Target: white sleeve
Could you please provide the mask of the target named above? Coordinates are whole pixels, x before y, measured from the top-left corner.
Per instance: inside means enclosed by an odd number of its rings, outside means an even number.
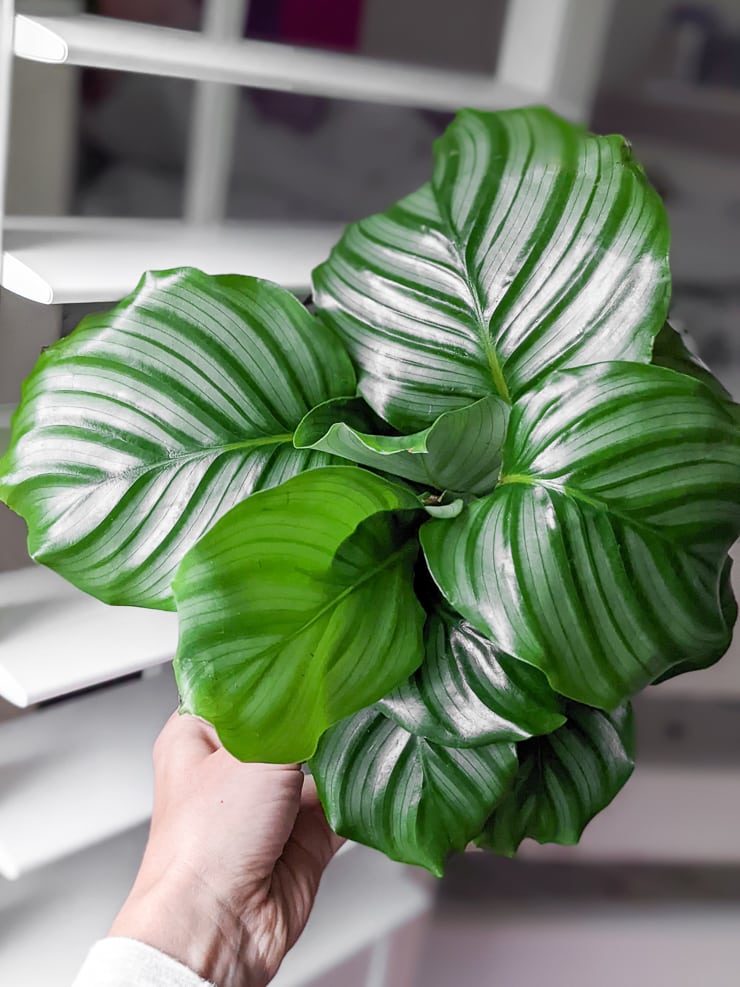
[[[214,987],[185,966],[154,948],[138,941],[126,938],[112,937],[98,941],[91,949],[72,987]]]

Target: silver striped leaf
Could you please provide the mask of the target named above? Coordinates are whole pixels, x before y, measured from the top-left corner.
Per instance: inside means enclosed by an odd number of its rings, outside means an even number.
[[[634,749],[632,715],[629,703],[610,713],[574,705],[568,711],[568,722],[552,734],[527,741],[517,747],[520,764],[516,780],[511,790],[494,811],[476,842],[481,846],[503,856],[513,856],[524,838],[531,838],[540,843],[576,844],[590,820],[608,805],[628,780],[634,767]]]
[[[453,521],[429,521],[420,532],[432,576],[452,606],[507,653],[543,670],[553,690],[574,700],[609,710],[680,663],[706,663],[726,651],[731,637],[730,609],[722,601],[726,573],[725,550],[737,531],[740,490],[740,447],[731,414],[709,390],[689,377],[655,367],[617,364],[583,368],[561,374],[513,407],[499,486],[492,495],[475,502]]]
[[[537,390],[524,396],[512,410],[500,482],[533,484],[557,491],[649,528],[674,541],[693,545],[714,544],[723,555],[740,532],[740,433],[730,402],[715,395],[705,384],[669,369],[624,363],[594,365],[556,374]]]
[[[314,271],[314,298],[319,316],[341,335],[359,369],[359,391],[376,412],[402,432],[416,431],[428,426],[441,414],[494,393],[508,402],[555,369],[611,360],[649,361],[654,338],[664,323],[670,292],[668,227],[663,207],[623,138],[593,136],[540,107],[491,113],[464,109],[436,145],[433,181],[386,211],[350,226],[328,260]]]
[[[298,475],[279,487],[253,495],[226,514],[185,556],[174,583],[181,633],[174,665],[183,709],[213,723],[225,748],[240,759],[280,763],[303,761],[313,754],[320,735],[335,722],[380,698],[411,674],[423,659],[423,611],[414,594],[413,571],[418,551],[417,526],[423,513],[415,494],[367,471],[349,466],[332,466]]]
[[[355,393],[354,370],[336,338],[290,294],[272,283],[239,276],[209,276],[190,268],[146,275],[134,293],[109,312],[87,317],[72,335],[45,351],[24,388],[23,400],[13,422],[13,445],[0,465],[0,498],[28,522],[30,554],[82,589],[109,603],[172,608],[171,580],[183,555],[223,514],[253,492],[276,486],[293,475],[332,461],[325,453],[293,448],[293,430],[310,409],[328,399]]]
[[[535,668],[505,654],[467,622],[441,603],[428,615],[425,627],[425,659],[412,677],[379,702],[379,708],[408,731],[439,744],[454,747],[467,747],[507,741],[518,741],[555,730],[565,722],[561,700],[550,689],[543,675]]]
[[[492,744],[467,749],[442,747],[406,731],[374,706],[340,722],[323,736],[310,766],[331,827],[339,834],[380,850],[395,860],[424,867],[441,877],[449,853],[463,850],[480,831],[485,820],[513,782],[518,766],[513,743]]]

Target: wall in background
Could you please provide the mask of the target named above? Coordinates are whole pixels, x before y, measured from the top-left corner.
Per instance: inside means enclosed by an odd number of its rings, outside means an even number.
[[[678,5],[678,0],[616,0],[611,27],[608,37],[604,63],[602,80],[605,86],[612,87],[626,86],[643,74],[660,36],[661,27],[671,10]],[[736,0],[706,0],[695,5],[713,11],[732,30],[740,30],[740,3]]]
[[[393,0],[366,0],[364,18],[362,48],[368,54],[382,58],[401,59],[472,71],[492,71],[495,65],[501,25],[506,6],[505,0]]]

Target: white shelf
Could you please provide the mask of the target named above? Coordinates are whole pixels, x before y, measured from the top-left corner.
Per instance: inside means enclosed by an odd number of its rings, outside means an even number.
[[[322,96],[453,110],[463,106],[501,108],[542,101],[542,93],[496,82],[490,75],[436,70],[341,54],[249,40],[217,41],[199,33],[93,16],[36,17],[16,16],[14,46],[17,57],[54,64],[81,65],[198,80],[291,91]],[[577,115],[571,105],[555,99],[553,106],[571,117]]]
[[[33,711],[0,725],[0,777],[3,791],[0,800],[0,874],[12,881],[32,870],[104,840],[146,821],[151,813],[151,749],[157,735],[177,704],[177,691],[170,670],[37,711]]]
[[[177,221],[63,217],[7,218],[1,287],[31,300],[45,304],[85,303],[116,300],[133,290],[144,271],[193,266],[212,274],[225,273],[247,274],[269,279],[297,292],[309,290],[312,268],[325,258],[342,233],[339,224],[304,224],[256,223],[207,227],[187,226]]]
[[[0,969],[3,983],[34,987],[68,987],[93,942],[105,935],[134,878],[145,842],[145,830],[140,828],[35,873],[20,882],[0,886]],[[332,862],[322,883],[317,902],[306,930],[274,981],[275,987],[296,987],[328,972],[368,945],[423,915],[430,907],[429,892],[407,879],[405,870],[363,847]]]
[[[0,695],[15,705],[23,707],[159,664],[173,656],[177,640],[177,618],[175,613],[120,607],[110,607],[80,592],[50,570],[33,566],[0,574]]]
[[[640,764],[638,751],[638,763],[633,776],[611,805],[593,820],[586,829],[577,847],[540,845],[528,840],[521,846],[520,857],[536,860],[560,860],[577,863],[617,862],[653,864],[740,864],[740,842],[738,838],[737,821],[740,810],[740,770]]]

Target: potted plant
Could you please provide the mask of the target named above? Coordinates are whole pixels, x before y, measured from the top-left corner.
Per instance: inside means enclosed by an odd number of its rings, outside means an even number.
[[[740,449],[737,406],[666,322],[670,293],[668,226],[662,205],[622,137],[595,137],[543,108],[493,113],[463,110],[436,145],[432,180],[386,212],[352,225],[314,275],[313,301],[307,306],[276,285],[252,278],[183,269],[146,275],[133,293],[109,312],[87,317],[72,335],[45,351],[25,385],[8,452],[0,465],[0,497],[28,522],[30,554],[104,602],[178,610],[181,631],[175,666],[183,709],[212,721],[226,747],[242,760],[309,761],[330,821],[339,832],[440,874],[448,854],[475,840],[499,853],[513,854],[523,838],[572,844],[632,771],[631,696],[661,679],[715,662],[727,649],[736,615],[727,552],[740,530]]]

